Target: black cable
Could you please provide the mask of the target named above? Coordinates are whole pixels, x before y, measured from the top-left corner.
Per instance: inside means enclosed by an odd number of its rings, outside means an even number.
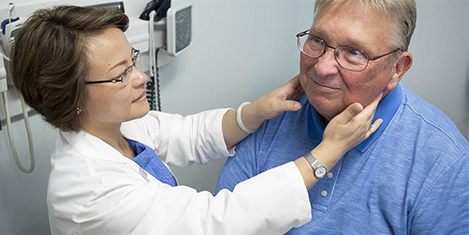
[[[150,79],[147,81],[146,86],[146,95],[149,105],[150,110],[155,110],[155,97],[154,80],[154,76],[150,76]]]
[[[159,47],[156,51],[155,56],[156,74],[155,72],[156,78],[156,89],[157,103],[158,107],[157,111],[162,111],[161,108],[160,90],[159,79],[159,74],[158,61],[158,57]]]
[[[146,94],[149,105],[150,110],[161,111],[161,106],[159,82],[158,65],[157,66],[158,60],[158,56],[159,48],[157,48],[155,56],[155,66],[154,68],[150,57],[150,67],[151,69],[150,74],[150,78],[147,82],[146,87]],[[146,20],[150,20],[152,18],[153,23],[162,19],[166,17],[167,10],[171,7],[171,0],[151,0],[146,6],[144,12],[140,15],[140,19]],[[153,11],[155,11],[155,15],[150,16]],[[150,56],[153,49],[154,48],[149,48],[151,49]],[[156,81],[154,80],[156,75]]]

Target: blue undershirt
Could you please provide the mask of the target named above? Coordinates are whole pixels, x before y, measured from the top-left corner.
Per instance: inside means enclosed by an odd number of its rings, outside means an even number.
[[[125,138],[136,155],[132,160],[138,164],[142,168],[153,176],[158,180],[163,183],[167,184],[171,186],[176,186],[177,184],[175,179],[172,173],[162,161],[153,149],[148,146],[136,141],[129,139]]]
[[[288,234],[469,234],[469,150],[468,143],[455,126],[443,113],[408,90],[403,84],[400,84],[381,101],[376,111],[375,118],[382,118],[384,122],[377,131],[366,140],[345,154],[326,176],[308,191],[312,210],[312,221],[304,226],[290,230]],[[294,160],[310,151],[319,144],[322,139],[325,126],[319,115],[304,94],[299,100],[302,104],[302,109],[296,112],[287,112],[274,119],[265,122],[257,132],[251,135],[237,146],[235,156],[228,159],[221,172],[218,183],[217,192],[224,188],[231,190],[239,183],[272,168]]]

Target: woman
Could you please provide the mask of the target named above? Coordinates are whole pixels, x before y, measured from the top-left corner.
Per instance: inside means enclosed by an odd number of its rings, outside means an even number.
[[[148,77],[134,66],[139,52],[131,47],[124,36],[129,20],[124,14],[110,10],[85,8],[70,6],[60,6],[55,8],[40,10],[33,14],[17,36],[12,57],[12,76],[17,87],[29,105],[40,113],[46,121],[59,128],[56,147],[51,159],[52,167],[48,189],[48,207],[52,234],[240,234],[282,234],[292,227],[302,225],[311,219],[307,189],[317,182],[310,164],[303,157],[241,183],[233,192],[223,191],[216,196],[178,185],[175,178],[165,163],[181,166],[186,166],[194,162],[202,164],[214,159],[233,155],[233,147],[249,134],[240,127],[248,131],[257,129],[265,119],[274,117],[284,111],[299,110],[298,102],[286,100],[295,95],[300,82],[296,78],[238,111],[224,109],[208,111],[187,117],[150,111],[145,96],[145,83]],[[378,99],[364,110],[359,104],[352,105],[328,125],[322,143],[311,152],[330,169],[344,153],[367,137],[379,127],[381,120],[369,127]],[[236,118],[237,112],[242,116],[239,123]]]

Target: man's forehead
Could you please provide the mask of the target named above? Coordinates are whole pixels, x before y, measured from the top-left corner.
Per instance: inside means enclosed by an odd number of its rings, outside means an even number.
[[[332,46],[344,45],[354,47],[371,52],[375,47],[381,45],[386,44],[389,34],[389,19],[386,17],[381,15],[376,11],[367,10],[363,11],[357,11],[357,6],[353,6],[347,3],[347,5],[335,7],[336,8],[323,11],[315,20],[310,30],[311,33],[323,39]]]

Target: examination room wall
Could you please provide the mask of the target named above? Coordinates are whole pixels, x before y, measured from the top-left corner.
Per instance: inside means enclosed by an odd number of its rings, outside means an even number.
[[[245,101],[252,101],[285,82],[299,72],[299,52],[296,46],[295,34],[310,27],[312,20],[313,0],[203,0],[185,1],[172,0],[174,6],[191,1],[193,8],[193,46],[176,58],[171,58],[171,63],[159,69],[161,92],[162,110],[166,112],[174,112],[186,115],[212,108],[227,107],[237,108],[239,104]],[[404,76],[403,81],[412,90],[442,110],[456,123],[467,139],[469,135],[468,115],[469,37],[469,0],[459,1],[425,1],[417,1],[418,9],[417,27],[409,50],[414,54],[414,64],[410,71]],[[33,115],[31,120],[36,158],[36,168],[32,174],[23,174],[16,167],[11,153],[4,121],[0,135],[0,235],[49,234],[47,211],[45,200],[47,182],[50,169],[49,157],[53,150],[56,130],[44,123],[38,115]],[[185,169],[172,167],[180,183],[202,190],[214,191],[218,175],[225,160],[220,159],[203,166],[195,165]],[[22,118],[16,117],[13,124],[15,140],[23,164],[28,166],[29,162],[28,158],[27,139]],[[6,4],[10,1],[0,0],[0,4]]]

